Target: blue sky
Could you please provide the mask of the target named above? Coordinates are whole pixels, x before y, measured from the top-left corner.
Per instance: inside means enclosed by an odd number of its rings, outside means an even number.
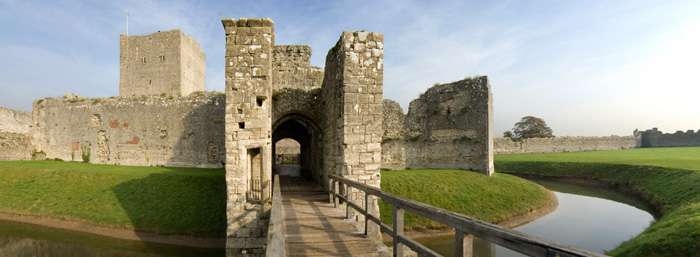
[[[93,97],[118,95],[118,35],[125,32],[125,13],[129,11],[129,34],[145,34],[160,30],[180,28],[200,42],[207,56],[207,89],[222,91],[224,86],[223,64],[224,36],[220,20],[224,17],[270,17],[276,22],[276,44],[310,44],[313,50],[312,64],[322,67],[326,53],[343,31],[362,29],[385,33],[385,98],[397,100],[405,109],[410,101],[435,83],[449,82],[476,75],[488,75],[494,91],[496,132],[500,134],[524,115],[544,117],[557,135],[629,135],[633,129],[657,127],[666,131],[700,129],[699,101],[700,95],[700,1],[359,1],[60,1],[26,1],[0,0],[0,106],[30,111],[32,100],[47,96],[60,96],[68,92]]]

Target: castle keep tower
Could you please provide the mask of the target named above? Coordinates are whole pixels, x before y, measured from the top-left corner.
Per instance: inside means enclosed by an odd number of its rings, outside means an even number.
[[[205,57],[204,53],[196,41],[179,30],[158,32],[147,35],[133,36],[120,35],[120,73],[119,92],[120,96],[151,95],[186,96],[195,91],[204,91],[205,67]]]

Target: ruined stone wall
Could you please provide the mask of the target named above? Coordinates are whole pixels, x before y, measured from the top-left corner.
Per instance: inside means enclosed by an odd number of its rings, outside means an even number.
[[[274,25],[270,19],[226,19],[222,21],[226,36],[225,75],[226,81],[226,109],[225,120],[227,204],[227,251],[229,256],[263,256],[266,239],[267,222],[266,215],[269,205],[272,159],[271,131],[272,109],[272,51],[274,44]]]
[[[68,161],[79,161],[88,160],[93,163],[147,166],[161,165],[172,166],[221,167],[224,153],[223,139],[224,135],[224,95],[211,93],[207,94],[201,93],[181,98],[154,96],[147,96],[123,98],[99,98],[89,99],[76,97],[68,98],[47,98],[34,101],[32,139],[35,149],[44,153],[48,159],[58,158]]]
[[[205,65],[204,54],[197,42],[177,29],[169,31],[158,32],[147,35],[137,36],[120,35],[120,96],[151,95],[186,96],[195,91],[204,91],[204,79]]]
[[[639,137],[640,147],[677,147],[696,146],[700,146],[700,130],[696,131],[690,130],[684,131],[678,131],[672,134],[670,133],[664,133],[655,128],[640,132],[636,132],[635,135]]]
[[[28,134],[23,134],[8,132],[0,132],[0,160],[30,160],[32,156],[33,147],[32,147],[30,138]]]
[[[6,108],[0,107],[0,132],[8,132],[24,134],[29,133],[30,127],[32,122],[31,113],[12,110]]]
[[[410,168],[451,168],[477,170],[490,175],[493,171],[493,144],[491,139],[492,127],[492,101],[490,87],[486,76],[466,79],[451,83],[437,85],[429,89],[417,99],[411,102],[405,123],[406,135],[406,166]]]
[[[632,136],[609,136],[607,137],[565,137],[543,138],[534,138],[526,139],[520,142],[513,141],[509,138],[494,138],[494,152],[499,154],[518,153],[536,153],[559,152],[596,151],[594,150],[610,150],[636,148],[637,144],[636,138]]]
[[[406,165],[405,132],[404,123],[405,125],[405,116],[406,116],[398,103],[391,100],[385,99],[383,102],[383,131],[384,131],[382,139],[382,168],[385,169],[398,170],[405,169]]]
[[[376,187],[380,187],[381,145],[383,131],[382,127],[383,73],[383,35],[378,33],[359,31],[355,32],[344,32],[335,46],[330,50],[326,60],[326,69],[323,86],[323,98],[325,105],[327,125],[324,129],[327,151],[325,159],[331,162],[331,168],[325,170],[333,174],[340,175]],[[349,194],[352,201],[363,205],[364,197],[361,192],[352,190]],[[379,211],[377,200],[372,196],[369,204],[371,213],[378,215]],[[369,229],[372,236],[379,236],[378,227],[372,225]],[[350,214],[355,217],[354,213]]]
[[[29,133],[31,125],[31,113],[22,112],[0,107],[0,160],[27,160],[31,158],[31,154],[33,147],[30,140]]]
[[[273,91],[277,91],[285,88],[305,90],[303,91],[320,88],[323,78],[323,69],[316,67],[310,65],[311,47],[304,45],[279,45],[274,47],[273,52]]]

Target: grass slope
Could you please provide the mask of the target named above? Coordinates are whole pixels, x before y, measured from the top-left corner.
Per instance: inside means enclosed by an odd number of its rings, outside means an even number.
[[[223,236],[226,227],[225,214],[225,184],[223,169],[202,169],[98,165],[69,162],[45,161],[1,161],[0,166],[0,211],[10,213],[27,214],[87,221],[94,224],[165,234],[178,234],[202,236]]]
[[[0,212],[36,215],[86,221],[95,224],[165,234],[179,234],[201,236],[223,236],[226,225],[225,214],[225,175],[222,169],[203,169],[98,165],[69,162],[45,161],[1,161],[0,166]],[[547,204],[550,199],[545,189],[533,183],[510,175],[500,174],[488,177],[472,172],[451,170],[382,171],[382,187],[388,192],[492,222],[500,222],[516,215],[523,214]],[[409,214],[406,223],[408,229],[435,229],[443,226]],[[382,219],[391,223],[391,207],[381,203]]]
[[[514,216],[528,213],[532,210],[543,207],[551,201],[549,193],[542,187],[529,181],[505,174],[496,174],[490,178],[477,173],[460,170],[402,170],[400,171],[382,171],[381,189],[393,194],[460,213],[486,221],[493,222],[501,222]],[[426,219],[406,212],[405,227],[414,230],[445,228],[444,225]],[[387,224],[392,224],[392,206],[386,203],[380,203],[380,212],[382,220]]]
[[[499,155],[496,159],[496,169],[501,172],[547,176],[588,178],[602,181],[622,189],[635,191],[652,203],[663,216],[638,236],[624,243],[610,253],[615,256],[700,256],[700,148],[651,148],[651,149],[566,153]]]

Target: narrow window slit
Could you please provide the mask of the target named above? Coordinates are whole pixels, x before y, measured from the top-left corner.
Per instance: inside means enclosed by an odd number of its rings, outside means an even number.
[[[265,96],[257,96],[256,98],[256,102],[258,107],[262,107],[266,98]]]

